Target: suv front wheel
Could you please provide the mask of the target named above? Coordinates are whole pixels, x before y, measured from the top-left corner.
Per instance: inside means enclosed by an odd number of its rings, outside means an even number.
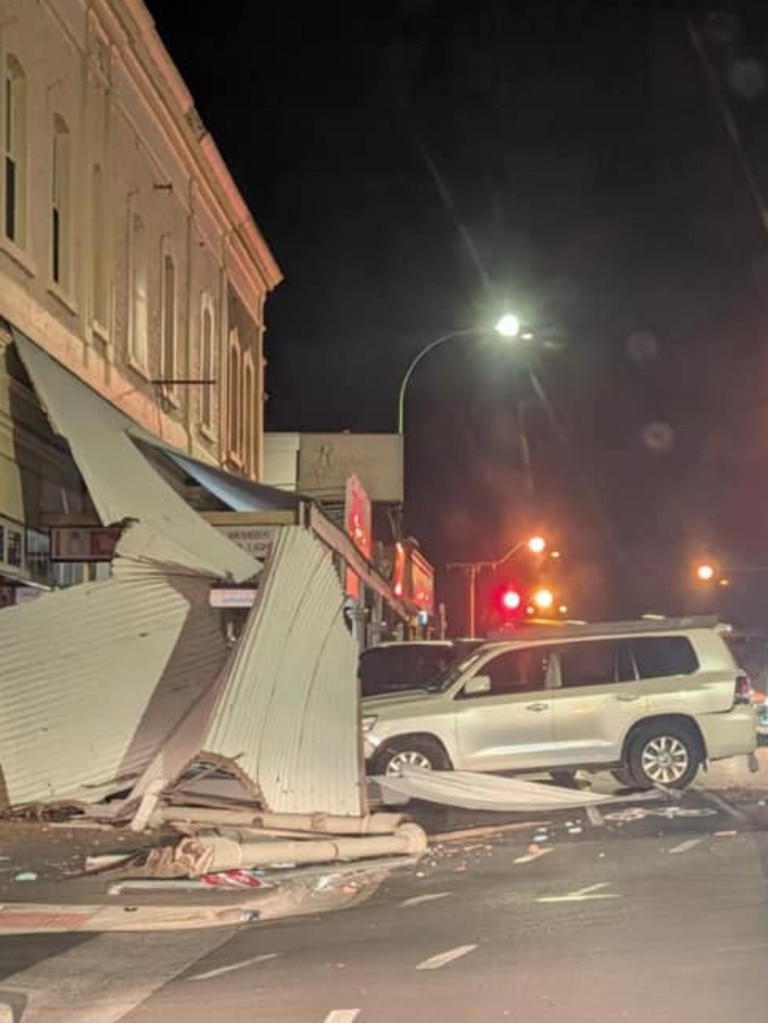
[[[385,742],[373,761],[373,775],[399,775],[403,768],[414,767],[431,770],[451,770],[452,766],[448,755],[440,742],[428,735],[417,735],[419,736],[396,738]]]
[[[687,788],[693,781],[698,771],[701,758],[700,742],[693,729],[682,723],[665,723],[661,721],[640,727],[629,743],[627,762],[627,774],[637,788],[648,789],[658,785],[678,789]]]

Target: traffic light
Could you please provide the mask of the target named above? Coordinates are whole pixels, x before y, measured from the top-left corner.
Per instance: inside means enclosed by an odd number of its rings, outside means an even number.
[[[504,617],[508,617],[513,615],[520,611],[523,601],[522,595],[516,587],[508,584],[498,589],[495,596],[495,602],[498,609]]]

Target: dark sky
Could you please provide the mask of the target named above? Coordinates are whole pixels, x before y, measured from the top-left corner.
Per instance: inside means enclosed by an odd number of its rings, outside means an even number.
[[[726,563],[768,563],[766,523],[768,269],[766,231],[679,9],[672,3],[567,0],[382,0],[369,3],[226,0],[213,20],[208,6],[149,0],[157,25],[287,277],[267,304],[268,428],[386,430],[395,428],[397,388],[409,360],[427,341],[455,328],[488,324],[509,307],[535,326],[540,343],[527,353],[488,336],[449,343],[420,366],[408,394],[406,521],[438,568],[450,560],[496,556],[533,525],[558,536],[564,552],[561,584],[575,613],[673,612],[696,603],[683,585],[691,558],[708,550]],[[766,20],[758,4],[739,4],[737,22],[705,21],[707,6],[693,15],[758,187],[768,186],[768,95],[765,90]],[[535,499],[526,498],[517,411],[522,400],[532,451]],[[722,610],[739,615],[768,596],[759,587],[734,586]],[[440,578],[455,619],[458,581]],[[532,368],[544,391],[530,387]]]

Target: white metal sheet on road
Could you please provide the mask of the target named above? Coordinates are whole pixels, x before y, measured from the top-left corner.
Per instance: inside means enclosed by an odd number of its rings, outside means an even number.
[[[475,950],[478,946],[475,944],[471,944],[458,947],[433,956],[416,965],[416,970],[433,970],[441,968],[459,958]]]
[[[104,934],[8,977],[0,982],[0,1007],[23,1006],[23,1012],[16,1008],[16,1017],[26,1023],[117,1023],[162,987],[232,937],[233,931],[215,930],[163,933],[134,934]]]
[[[360,1013],[360,1009],[357,1008],[353,1009],[332,1010],[322,1023],[354,1023]]]

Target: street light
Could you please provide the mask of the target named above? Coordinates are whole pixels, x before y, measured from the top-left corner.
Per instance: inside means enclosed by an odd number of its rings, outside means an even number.
[[[491,561],[484,561],[453,563],[446,565],[448,570],[461,570],[468,576],[468,621],[469,633],[470,637],[475,637],[477,576],[484,569],[495,571],[505,563],[524,547],[534,554],[542,553],[546,547],[546,540],[537,534],[520,540],[511,547],[501,558]],[[507,606],[506,610],[515,610]]]
[[[704,582],[708,582],[714,579],[716,572],[714,566],[708,563],[703,563],[696,567],[696,574],[699,580]]]
[[[430,352],[437,347],[451,340],[483,333],[483,328],[473,327],[456,330],[445,334],[430,342],[417,352],[408,367],[402,379],[399,390],[398,403],[398,434],[402,436],[404,432],[404,417],[405,397],[408,384],[419,362]],[[516,338],[520,332],[520,322],[517,316],[511,313],[505,313],[496,323],[494,329],[499,336],[509,340]],[[527,333],[528,339],[532,338],[532,334]]]
[[[533,601],[540,610],[547,610],[551,608],[554,603],[554,595],[552,591],[546,588],[543,588],[536,591],[533,596]]]

